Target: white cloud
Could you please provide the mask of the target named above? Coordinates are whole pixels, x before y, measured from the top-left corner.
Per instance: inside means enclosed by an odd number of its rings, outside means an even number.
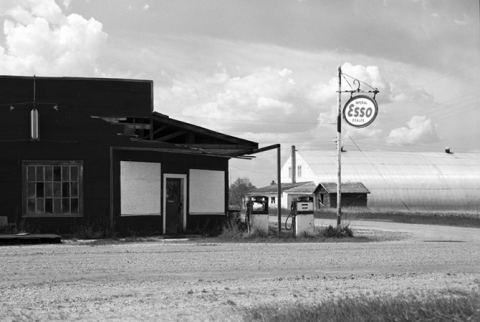
[[[406,79],[401,78],[391,83],[391,92],[390,97],[392,102],[428,102],[433,100],[432,95],[428,93],[421,87],[414,87],[410,85]]]
[[[380,68],[377,66],[371,66],[353,65],[349,63],[342,64],[342,73],[347,75],[346,80],[342,78],[342,90],[351,89],[350,86],[357,90],[358,83],[354,83],[352,79],[349,76],[353,77],[361,81],[360,86],[360,91],[369,91],[374,89],[378,89],[380,93],[376,98],[379,103],[385,103],[390,101],[390,90],[391,92],[390,84],[385,78],[383,74],[380,72]],[[347,79],[350,85],[345,84]]]
[[[348,138],[357,139],[364,139],[366,138],[371,139],[375,139],[379,140],[382,133],[382,130],[371,126],[372,127],[364,128],[359,128],[347,127],[344,134],[345,139],[350,139]]]
[[[386,139],[387,143],[397,145],[413,145],[425,143],[430,143],[438,141],[438,138],[435,127],[432,123],[431,120],[426,118],[426,116],[414,116],[407,124],[408,127],[403,127],[392,130],[389,135]]]
[[[63,3],[64,7],[68,9],[72,1],[73,0],[63,0]]]
[[[353,65],[347,62],[341,66],[344,76],[341,80],[342,84],[342,90],[356,90],[358,87],[358,83],[354,83],[354,79],[361,81],[360,86],[360,90],[365,91],[369,91],[373,88],[377,88],[381,94],[376,97],[380,102],[386,102],[390,101],[390,83],[385,79],[378,66],[371,66]],[[307,94],[307,98],[314,104],[324,104],[328,102],[336,101],[338,86],[338,77],[334,77],[329,80],[328,83],[318,83],[311,86],[310,90]],[[370,87],[364,84],[370,85]]]
[[[472,20],[472,19],[469,15],[465,14],[463,14],[463,18],[462,20],[456,19],[454,21],[455,24],[461,25],[465,25],[469,24]]]
[[[146,3],[143,7],[143,10],[148,10],[149,9],[149,5],[147,4]]]
[[[96,76],[102,74],[96,65],[96,61],[107,38],[107,34],[103,32],[101,23],[92,18],[88,20],[77,14],[64,15],[60,7],[52,0],[25,0],[14,2],[5,2],[0,9],[0,13],[7,17],[4,22],[5,48],[0,47],[0,58],[2,62],[0,73],[6,74],[27,75],[35,74],[48,76],[49,75]],[[68,6],[70,2],[65,0],[64,5]]]
[[[182,75],[177,75],[171,87],[160,89],[160,99],[157,105],[170,107],[168,111],[161,112],[174,115],[180,113],[188,117],[203,118],[203,126],[209,126],[221,131],[250,131],[257,132],[267,129],[275,133],[305,130],[305,124],[285,125],[292,123],[312,122],[312,118],[316,117],[316,108],[305,101],[302,89],[293,79],[293,73],[287,69],[279,69],[267,67],[260,68],[248,74],[232,76],[219,64],[217,70],[211,75],[190,73]]]

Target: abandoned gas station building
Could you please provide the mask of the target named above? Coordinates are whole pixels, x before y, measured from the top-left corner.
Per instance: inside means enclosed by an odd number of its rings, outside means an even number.
[[[153,110],[153,82],[145,80],[45,77],[0,76],[0,172],[2,176],[0,183],[0,217],[9,224],[25,222],[39,232],[63,233],[71,231],[80,226],[89,226],[117,231],[147,231],[163,234],[178,234],[189,230],[204,229],[216,224],[225,217],[228,207],[228,160],[233,157],[242,157],[258,149],[257,143],[220,133],[174,119]]]

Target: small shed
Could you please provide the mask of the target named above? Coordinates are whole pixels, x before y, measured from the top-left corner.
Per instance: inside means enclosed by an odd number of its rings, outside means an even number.
[[[367,207],[367,195],[371,192],[360,182],[346,182],[341,184],[341,197],[342,195],[341,203],[342,207]],[[317,201],[318,208],[337,208],[337,183],[331,182],[320,182],[314,192],[315,198]]]

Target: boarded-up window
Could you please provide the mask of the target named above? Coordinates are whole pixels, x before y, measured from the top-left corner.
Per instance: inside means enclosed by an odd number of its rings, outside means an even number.
[[[152,215],[161,215],[161,163],[135,162],[121,161],[120,166],[121,207],[121,216]]]
[[[190,214],[225,214],[225,171],[197,170],[191,168],[189,178],[189,204]]]

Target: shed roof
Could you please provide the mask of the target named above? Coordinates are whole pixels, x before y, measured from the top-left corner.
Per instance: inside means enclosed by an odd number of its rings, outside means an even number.
[[[365,193],[369,194],[371,192],[360,182],[347,182],[341,184],[341,193]],[[337,193],[337,183],[333,182],[321,182],[319,184],[315,190],[315,194],[316,193],[322,188],[328,193]]]

